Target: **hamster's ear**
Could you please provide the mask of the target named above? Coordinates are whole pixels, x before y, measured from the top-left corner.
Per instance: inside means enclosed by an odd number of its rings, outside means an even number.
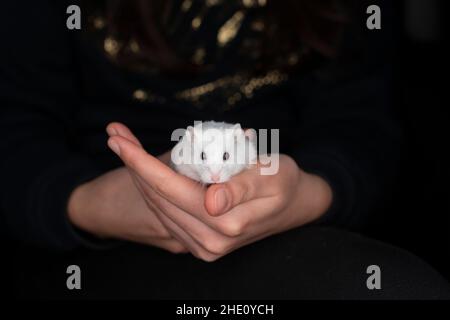
[[[257,135],[256,130],[252,129],[247,129],[244,131],[245,137],[246,137],[251,141],[255,141],[257,137]]]
[[[233,126],[233,135],[236,137],[242,136],[244,133],[244,131],[242,129],[240,124],[238,123]]]
[[[185,133],[187,140],[188,141],[192,142],[193,140],[194,142],[195,134],[195,130],[193,126],[188,126],[188,127]]]

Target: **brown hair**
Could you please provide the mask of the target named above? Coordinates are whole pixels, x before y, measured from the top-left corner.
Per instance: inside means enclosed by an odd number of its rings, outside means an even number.
[[[276,56],[276,50],[288,50],[302,45],[323,56],[328,57],[335,55],[340,33],[347,18],[344,10],[343,1],[335,0],[266,0],[266,13],[265,18],[268,22],[277,24],[278,32],[271,34],[265,34],[265,56]],[[134,56],[133,59],[143,59],[149,61],[166,70],[193,70],[193,66],[188,62],[182,60],[172,48],[162,32],[157,17],[166,10],[170,1],[164,0],[117,0],[106,2],[106,10],[108,22],[109,32],[113,34],[120,34],[125,44],[133,39],[138,42],[142,52],[140,57]],[[125,60],[130,58],[120,52],[118,56]]]

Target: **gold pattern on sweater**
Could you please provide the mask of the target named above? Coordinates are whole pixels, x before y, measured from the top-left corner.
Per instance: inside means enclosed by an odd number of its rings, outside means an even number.
[[[183,100],[190,102],[197,106],[201,106],[204,99],[209,99],[208,94],[209,95],[221,89],[228,97],[227,100],[228,107],[233,106],[244,98],[251,99],[257,91],[265,87],[279,85],[288,79],[287,74],[274,70],[266,73],[265,75],[257,77],[250,77],[246,74],[240,73],[230,76],[224,77],[214,81],[178,92],[175,96],[176,99]]]
[[[184,0],[182,3],[181,7],[182,11],[186,12],[189,11],[192,5],[192,0]]]
[[[219,30],[217,36],[217,41],[219,46],[222,47],[226,46],[227,44],[235,38],[238,33],[241,26],[244,18],[244,14],[243,11],[238,11],[227,21],[223,25]]]
[[[119,51],[120,47],[118,41],[111,37],[107,37],[104,41],[104,49],[109,55],[113,57],[116,56]]]
[[[267,0],[203,0],[203,6],[196,0],[170,0],[170,7],[178,3],[178,9],[161,17],[162,25],[168,37],[174,37],[175,52],[179,53],[184,59],[204,68],[205,72],[212,70],[231,54],[237,61],[243,64],[244,68],[230,69],[229,75],[220,73],[217,78],[195,86],[189,85],[190,80],[186,82],[186,86],[172,92],[158,93],[156,88],[148,89],[141,86],[134,89],[130,94],[133,100],[140,103],[164,103],[175,102],[188,103],[200,109],[214,107],[225,111],[247,100],[251,99],[263,89],[278,86],[288,80],[288,74],[276,65],[263,72],[254,73],[251,68],[256,66],[261,56],[261,33],[272,30],[272,25],[268,26],[261,12],[267,4]],[[134,36],[124,43],[117,35],[109,34],[108,22],[104,16],[97,14],[89,18],[91,30],[103,39],[103,50],[112,61],[116,61],[119,53],[123,50],[130,54],[142,57],[145,52]],[[278,58],[277,63],[283,66],[293,66],[298,64],[301,60],[302,55],[300,50]],[[139,63],[130,70],[143,74],[158,76],[158,70],[156,65],[144,65]],[[214,34],[216,39],[215,47],[208,44],[206,39],[199,36],[199,32],[206,32]],[[211,26],[208,21],[213,21],[217,29],[209,30]],[[248,14],[252,10],[251,20]],[[184,26],[190,25],[190,29]]]

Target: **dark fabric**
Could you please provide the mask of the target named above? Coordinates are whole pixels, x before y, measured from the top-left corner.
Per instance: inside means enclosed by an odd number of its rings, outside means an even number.
[[[320,222],[347,227],[360,227],[366,223],[369,213],[376,213],[376,207],[390,191],[386,187],[392,179],[397,157],[396,149],[400,136],[389,110],[389,73],[388,62],[378,54],[380,36],[390,32],[388,26],[375,35],[368,35],[367,45],[376,46],[333,63],[321,63],[318,67],[293,77],[287,84],[262,93],[238,107],[225,112],[218,112],[213,108],[200,110],[188,104],[165,104],[141,103],[132,99],[133,92],[142,86],[158,82],[158,77],[152,79],[131,73],[114,65],[78,31],[70,31],[65,28],[66,2],[27,2],[27,11],[19,1],[5,1],[0,12],[0,37],[4,45],[0,51],[0,139],[2,183],[0,187],[0,208],[6,228],[14,238],[31,244],[60,249],[70,249],[88,242],[68,224],[65,207],[70,193],[77,185],[120,165],[119,161],[106,146],[105,126],[111,121],[122,121],[135,132],[149,152],[157,155],[171,149],[170,134],[176,128],[185,128],[196,120],[216,120],[241,123],[243,127],[262,128],[280,128],[281,152],[291,155],[304,170],[321,175],[328,180],[333,189],[334,199],[332,209]],[[187,83],[202,83],[202,79],[188,79]],[[219,73],[226,73],[230,66],[225,64]],[[173,86],[180,86],[175,80]]]
[[[99,298],[134,299],[450,299],[450,288],[448,283],[423,261],[403,250],[355,234],[322,227],[307,227],[269,238],[248,246],[212,263],[203,262],[189,255],[175,255],[150,247],[131,245],[100,251],[79,250],[72,254],[57,254],[40,251],[23,251],[16,255],[14,261],[18,267],[14,272],[16,298],[45,298],[64,299],[68,298],[95,299]],[[81,290],[70,291],[66,289],[66,267],[75,264],[81,268]],[[369,275],[365,272],[370,265],[379,265],[381,272],[381,290],[368,290],[366,284]]]

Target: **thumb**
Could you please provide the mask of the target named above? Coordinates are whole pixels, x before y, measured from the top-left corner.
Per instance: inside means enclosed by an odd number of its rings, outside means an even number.
[[[256,194],[256,183],[255,179],[251,179],[248,174],[242,174],[225,183],[211,185],[206,192],[205,197],[205,207],[209,214],[213,216],[218,216],[223,214],[240,204],[255,198]]]

